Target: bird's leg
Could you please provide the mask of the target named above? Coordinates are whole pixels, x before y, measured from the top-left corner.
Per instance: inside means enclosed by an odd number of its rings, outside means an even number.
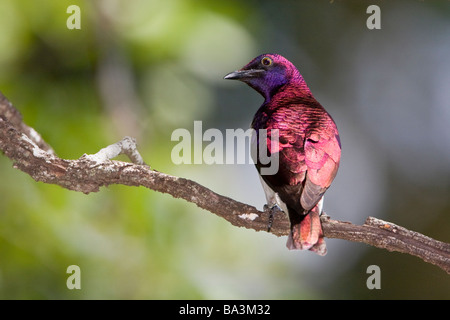
[[[273,222],[274,218],[274,215],[279,212],[283,212],[283,211],[276,203],[271,205],[265,204],[263,208],[264,211],[269,213],[268,225],[267,232],[270,232]]]

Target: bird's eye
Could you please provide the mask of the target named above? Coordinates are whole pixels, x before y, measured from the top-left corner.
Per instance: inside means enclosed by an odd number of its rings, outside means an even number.
[[[266,66],[270,66],[272,63],[273,62],[271,58],[267,57],[263,57],[261,60],[262,65]]]

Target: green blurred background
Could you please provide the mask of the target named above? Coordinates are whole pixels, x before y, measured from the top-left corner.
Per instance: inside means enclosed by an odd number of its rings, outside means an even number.
[[[193,120],[203,120],[203,128],[246,129],[263,98],[242,83],[221,80],[225,74],[239,68],[261,53],[274,52],[284,55],[298,67],[316,97],[336,119],[341,135],[343,151],[341,170],[325,198],[325,211],[335,219],[361,224],[369,214],[450,243],[450,2],[446,1],[213,1],[202,0],[128,1],[64,1],[0,0],[0,90],[20,110],[26,123],[35,128],[62,158],[77,159],[84,153],[93,153],[127,135],[135,137],[145,161],[157,170],[195,180],[217,192],[262,209],[265,198],[253,165],[173,165],[171,133],[179,127],[193,131]],[[320,257],[308,252],[290,252],[285,247],[286,239],[231,226],[228,222],[181,200],[145,189],[112,185],[89,196],[33,181],[29,176],[13,168],[10,159],[0,155],[0,299],[426,299],[450,299],[450,278],[444,271],[413,257],[340,240],[328,239],[328,256]],[[373,3],[381,7],[381,30],[368,30],[366,8]],[[81,31],[66,28],[67,6],[74,4],[81,8]],[[377,264],[381,270],[381,290],[368,290],[366,267]],[[68,265],[81,267],[81,290],[69,290],[66,286]]]

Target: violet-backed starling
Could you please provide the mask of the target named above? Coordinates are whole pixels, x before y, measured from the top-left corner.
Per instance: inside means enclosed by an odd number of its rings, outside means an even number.
[[[269,208],[279,207],[288,214],[291,228],[287,243],[288,249],[308,249],[322,255],[326,255],[326,245],[324,240],[320,218],[322,211],[324,193],[330,186],[337,172],[340,163],[341,147],[339,135],[336,125],[332,118],[313,96],[304,79],[295,66],[285,58],[277,54],[264,54],[255,58],[241,69],[226,75],[224,79],[236,79],[244,82],[261,94],[265,100],[254,116],[252,126],[257,136],[252,142],[254,148],[263,147],[269,157],[277,158],[279,162],[278,170],[275,174],[261,175],[261,169],[268,165],[256,158],[255,163],[260,173]],[[260,136],[260,129],[266,129],[266,135]],[[279,139],[274,145],[271,139]]]

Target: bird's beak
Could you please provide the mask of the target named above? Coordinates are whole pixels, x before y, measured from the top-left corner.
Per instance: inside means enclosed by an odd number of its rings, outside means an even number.
[[[224,77],[224,79],[241,80],[258,77],[262,75],[263,74],[265,70],[259,69],[251,69],[247,70],[240,70],[232,72],[228,74]]]

